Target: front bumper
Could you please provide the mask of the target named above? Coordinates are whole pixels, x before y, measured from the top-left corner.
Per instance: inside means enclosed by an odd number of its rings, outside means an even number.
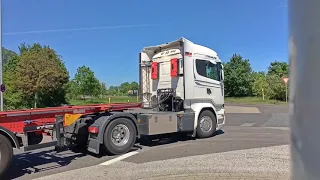
[[[221,110],[217,112],[217,126],[216,130],[220,130],[225,126],[226,122],[226,118],[225,114],[224,109],[221,109]]]

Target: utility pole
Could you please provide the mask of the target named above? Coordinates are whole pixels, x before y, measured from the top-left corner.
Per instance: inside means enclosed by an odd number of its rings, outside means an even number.
[[[2,68],[3,64],[2,48],[2,0],[0,0],[0,85],[4,84],[3,83],[3,70],[2,72],[3,66]],[[3,111],[3,93],[4,92],[0,91],[0,110]]]
[[[101,81],[100,87],[100,91],[101,97],[99,98],[103,98],[103,83]]]
[[[289,0],[288,4],[289,16],[289,43],[290,75],[290,92],[289,97],[290,119],[290,131],[292,168],[291,171],[293,180],[320,180],[320,174],[319,168],[320,162],[320,158],[319,154],[320,150],[320,145],[319,141],[320,133],[319,129],[320,125],[319,115],[320,105],[320,97],[319,93],[320,89],[320,83],[319,79],[320,73],[319,69],[320,65],[319,57],[320,37],[320,21],[316,18],[320,17],[320,0]]]

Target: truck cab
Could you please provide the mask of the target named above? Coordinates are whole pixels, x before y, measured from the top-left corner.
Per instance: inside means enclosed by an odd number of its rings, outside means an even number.
[[[207,129],[214,128],[206,136],[211,136],[215,130],[221,129],[225,123],[224,108],[224,85],[223,87],[224,73],[223,66],[220,59],[215,51],[206,47],[194,43],[184,38],[179,39],[169,43],[143,48],[140,54],[139,68],[140,70],[140,98],[144,109],[151,109],[155,112],[165,112],[169,114],[173,112],[178,112],[184,115],[192,113],[192,122],[184,122],[185,124],[192,125],[192,129],[186,127],[185,131],[192,130],[194,137],[197,133],[197,129],[201,126],[207,126]],[[207,120],[209,116],[212,120]]]

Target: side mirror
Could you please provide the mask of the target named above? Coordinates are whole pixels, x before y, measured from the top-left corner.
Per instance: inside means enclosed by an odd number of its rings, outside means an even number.
[[[224,70],[222,68],[221,75],[221,79],[223,82],[224,78]]]
[[[222,64],[221,65],[221,81],[225,80],[224,79],[224,68]]]

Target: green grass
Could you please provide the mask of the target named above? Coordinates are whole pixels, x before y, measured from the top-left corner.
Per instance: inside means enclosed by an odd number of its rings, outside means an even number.
[[[239,98],[233,97],[226,97],[225,100],[226,103],[235,103],[252,104],[273,104],[282,105],[286,105],[286,102],[276,100],[268,99],[263,100],[261,97],[243,97]]]
[[[94,98],[92,99],[82,100],[76,99],[78,100],[70,100],[69,104],[76,105],[96,104],[100,104],[101,103],[105,104],[109,103],[109,98]],[[110,96],[110,103],[120,103],[133,102],[137,102],[137,97],[121,96]]]
[[[262,98],[256,97],[243,97],[239,98],[231,97],[226,97],[225,100],[226,103],[236,103],[241,104],[239,103],[246,104],[269,104],[286,105],[286,102],[281,101],[273,100],[268,99],[262,100]],[[80,100],[71,100],[69,103],[73,105],[79,105],[94,104],[98,104],[102,103],[105,104],[109,103],[109,98],[92,98],[94,99]],[[137,102],[137,97],[121,96],[110,96],[110,103],[125,103],[129,101],[130,102]]]

